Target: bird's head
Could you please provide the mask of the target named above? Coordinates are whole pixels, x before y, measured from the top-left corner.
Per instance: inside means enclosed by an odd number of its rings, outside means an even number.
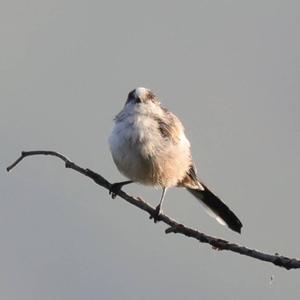
[[[143,87],[139,87],[129,92],[127,99],[126,104],[151,104],[149,103],[159,104],[159,100],[158,99],[151,90],[147,89]]]

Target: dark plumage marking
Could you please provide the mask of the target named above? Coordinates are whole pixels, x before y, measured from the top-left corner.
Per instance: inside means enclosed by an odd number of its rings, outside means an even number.
[[[193,165],[191,165],[189,171],[188,170],[187,174],[192,180],[197,181],[198,181],[198,180],[195,169]]]
[[[129,92],[127,99],[126,104],[132,102],[137,103],[141,103],[141,101],[137,96],[136,98],[135,90],[133,90]]]
[[[162,137],[165,138],[170,139],[172,135],[171,134],[171,126],[173,126],[169,123],[166,123],[163,119],[159,118],[156,118],[156,119],[158,123],[158,128],[160,132]]]
[[[155,116],[154,117],[158,124],[158,128],[162,137],[165,139],[171,140],[174,144],[178,143],[180,136],[180,123],[176,123],[175,116],[170,113],[166,113],[164,118],[159,117]]]
[[[147,91],[147,95],[146,98],[150,100],[156,100],[156,96],[155,95],[152,91]]]
[[[160,107],[163,112],[163,117],[157,116],[153,116],[155,120],[156,120],[158,124],[158,128],[160,132],[162,137],[166,139],[170,139],[174,144],[178,143],[181,135],[181,131],[183,131],[182,125],[179,119],[165,108],[161,106]]]

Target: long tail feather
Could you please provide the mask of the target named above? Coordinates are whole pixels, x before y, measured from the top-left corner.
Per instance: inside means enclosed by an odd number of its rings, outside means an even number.
[[[201,183],[204,188],[204,190],[188,188],[186,189],[195,196],[199,200],[209,209],[208,213],[216,218],[218,222],[224,225],[226,224],[229,228],[236,232],[241,233],[242,224],[235,214],[231,211],[227,205],[225,204],[205,186]]]

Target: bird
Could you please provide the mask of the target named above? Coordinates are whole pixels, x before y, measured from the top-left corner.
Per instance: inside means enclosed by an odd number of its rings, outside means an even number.
[[[114,118],[114,126],[108,140],[111,154],[114,162],[119,171],[130,180],[115,183],[111,185],[110,194],[114,198],[122,187],[133,182],[155,187],[161,188],[162,192],[159,203],[155,210],[154,221],[157,221],[162,213],[162,207],[167,189],[174,187],[183,187],[199,200],[204,206],[209,214],[215,218],[221,225],[226,225],[232,230],[241,234],[242,223],[229,207],[218,197],[198,178],[192,157],[191,144],[186,136],[184,127],[180,119],[161,104],[157,96],[149,89],[142,87],[138,87],[129,92],[124,107]]]

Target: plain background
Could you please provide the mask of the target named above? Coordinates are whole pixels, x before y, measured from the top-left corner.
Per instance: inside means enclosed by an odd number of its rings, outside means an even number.
[[[85,177],[65,168],[56,158],[42,157],[28,158],[10,173],[6,173],[5,167],[17,158],[21,150],[49,149],[59,151],[82,166],[99,172],[112,182],[124,179],[113,164],[107,143],[114,115],[120,111],[129,91],[138,86],[150,87],[158,96],[162,103],[182,119],[191,142],[199,176],[237,213],[244,225],[242,235],[235,234],[208,216],[196,200],[183,190],[173,189],[167,193],[164,212],[174,218],[206,233],[271,253],[300,257],[299,227],[300,111],[300,44],[299,40],[300,6],[298,1],[99,1],[37,0],[19,1],[1,1],[0,18],[0,104],[1,167],[0,174],[1,193],[0,210],[0,298],[8,300],[99,299],[300,299],[299,270],[287,271],[266,263],[232,253],[214,251],[208,246],[178,235],[164,235],[164,224],[153,225],[146,214],[120,199],[111,200],[107,191],[97,186]],[[125,188],[130,194],[142,197],[154,205],[158,203],[160,191],[147,187],[132,185]]]

